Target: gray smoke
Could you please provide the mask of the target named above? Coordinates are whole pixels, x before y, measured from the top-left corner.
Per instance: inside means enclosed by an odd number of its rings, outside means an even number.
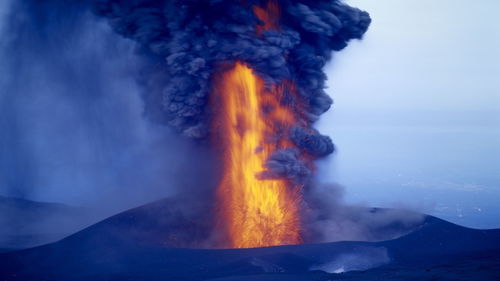
[[[344,201],[344,188],[336,184],[317,184],[315,188],[307,190],[304,195],[307,203],[308,204],[303,213],[304,240],[313,243],[320,243],[342,241],[367,241],[374,242],[395,239],[411,232],[418,228],[426,217],[420,213],[405,209],[372,208],[360,205],[346,204]]]
[[[362,271],[381,266],[390,262],[390,258],[385,248],[379,247],[361,246],[363,247],[358,247],[351,253],[342,254],[333,258],[329,261],[312,266],[310,270],[319,270],[331,273],[342,273],[352,271]]]

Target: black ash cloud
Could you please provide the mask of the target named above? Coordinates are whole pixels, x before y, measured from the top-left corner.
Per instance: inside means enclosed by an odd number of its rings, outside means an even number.
[[[255,0],[244,1],[222,0],[192,1],[180,0],[98,0],[94,7],[95,13],[106,18],[116,32],[137,42],[140,46],[142,55],[157,63],[154,70],[149,70],[152,78],[145,80],[144,97],[148,114],[155,119],[170,125],[186,136],[197,139],[205,139],[210,133],[210,117],[214,109],[208,106],[208,98],[212,90],[213,74],[229,63],[239,61],[247,63],[269,85],[285,80],[293,80],[301,103],[306,106],[295,106],[300,119],[290,134],[290,139],[304,153],[318,159],[333,152],[334,146],[329,137],[320,134],[312,128],[312,123],[332,105],[332,99],[324,92],[326,76],[322,70],[334,51],[342,50],[350,39],[360,39],[369,26],[371,19],[367,13],[336,0],[307,1],[287,0],[276,1],[280,8],[279,30],[256,31],[257,26],[263,23],[254,15],[253,6],[265,7],[267,2]],[[296,160],[295,152],[281,151],[271,159],[268,165],[271,171],[264,173],[274,175],[281,174],[295,180],[309,174],[301,163],[290,163]]]

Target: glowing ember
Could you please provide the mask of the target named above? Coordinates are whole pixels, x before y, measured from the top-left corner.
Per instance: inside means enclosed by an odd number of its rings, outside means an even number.
[[[220,137],[224,148],[224,174],[218,190],[218,198],[221,205],[221,215],[230,240],[230,247],[237,248],[242,248],[301,243],[298,204],[300,195],[298,189],[291,186],[283,179],[259,179],[258,174],[263,171],[266,161],[271,153],[277,149],[287,147],[291,145],[282,140],[269,140],[269,135],[276,135],[278,128],[295,123],[295,121],[289,109],[280,104],[279,99],[282,95],[282,87],[277,87],[269,91],[264,91],[263,81],[241,62],[237,62],[232,70],[222,74],[217,82],[217,99],[221,107],[215,122],[222,133]]]
[[[275,30],[279,30],[278,20],[279,20],[280,11],[279,7],[277,3],[273,1],[268,1],[265,9],[261,7],[257,6],[253,6],[253,11],[257,18],[263,22],[263,25],[256,26],[257,32],[259,33],[265,30],[269,30],[271,29]]]

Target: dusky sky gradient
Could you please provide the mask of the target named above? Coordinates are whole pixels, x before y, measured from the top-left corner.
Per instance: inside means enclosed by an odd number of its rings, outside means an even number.
[[[329,92],[335,101],[333,108],[322,117],[318,126],[321,131],[331,136],[338,150],[330,159],[321,163],[320,180],[338,182],[345,187],[347,201],[379,206],[405,206],[436,215],[454,222],[472,227],[500,227],[500,101],[500,26],[496,22],[496,15],[500,7],[500,2],[492,0],[477,1],[433,0],[349,0],[349,4],[369,11],[373,21],[363,41],[354,42],[334,58],[327,70],[329,78]]]

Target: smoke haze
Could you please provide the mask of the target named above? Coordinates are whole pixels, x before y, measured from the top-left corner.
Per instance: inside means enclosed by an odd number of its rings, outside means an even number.
[[[90,206],[112,212],[150,201],[177,192],[173,187],[196,184],[197,167],[208,166],[186,161],[195,154],[202,157],[205,152],[200,148],[193,147],[188,141],[181,141],[165,127],[147,121],[143,116],[143,101],[139,95],[138,78],[142,77],[138,70],[149,63],[136,55],[135,43],[114,34],[107,25],[92,14],[89,1],[27,1],[6,2],[2,8],[1,40],[0,93],[0,194],[23,198]],[[186,176],[187,164],[191,176]]]

